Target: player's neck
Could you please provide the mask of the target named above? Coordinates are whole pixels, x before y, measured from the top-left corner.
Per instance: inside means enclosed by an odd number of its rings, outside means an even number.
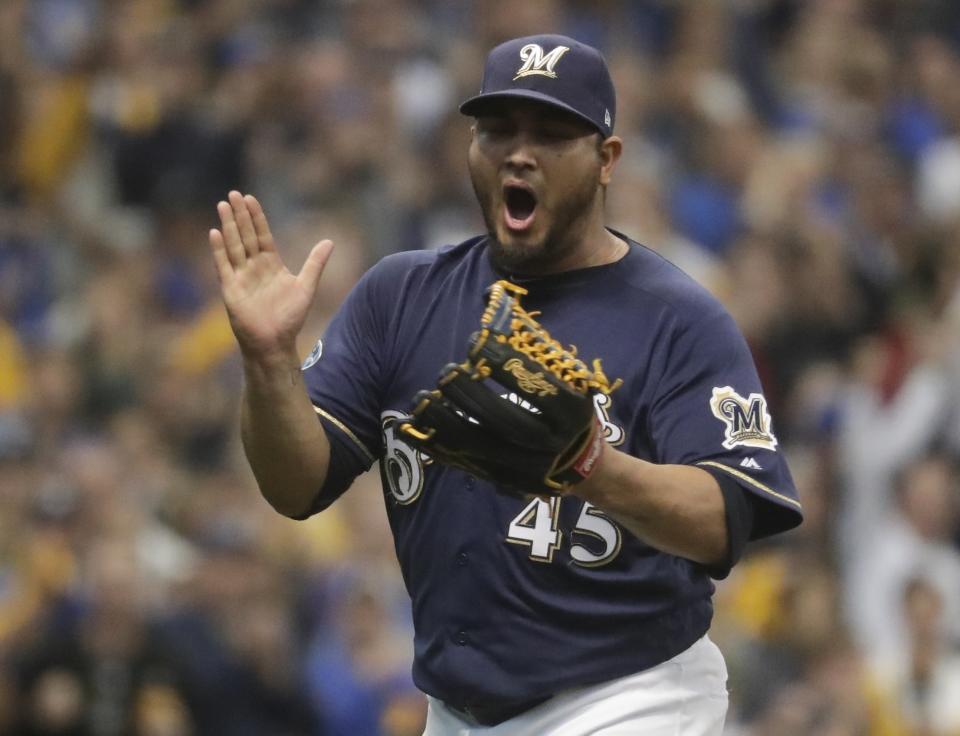
[[[590,262],[580,267],[587,267],[603,265],[618,261],[624,257],[630,249],[626,241],[616,235],[604,226],[601,226],[600,230],[592,240],[592,245],[587,251],[587,257]]]
[[[515,263],[504,263],[491,252],[491,264],[496,272],[509,279],[536,279],[610,264],[620,260],[629,252],[629,243],[605,229],[601,236],[592,240],[578,239],[574,247],[561,257],[539,262]]]
[[[606,228],[602,221],[598,221],[584,232],[575,248],[571,249],[567,257],[555,264],[554,272],[559,272],[583,269],[604,265],[618,261],[625,256],[629,249],[629,244]]]
[[[569,236],[574,238],[574,242],[565,248],[565,256],[556,265],[558,271],[576,270],[609,264],[621,259],[629,249],[626,243],[607,228],[605,223],[606,215],[602,193],[598,191],[591,206],[569,232]]]

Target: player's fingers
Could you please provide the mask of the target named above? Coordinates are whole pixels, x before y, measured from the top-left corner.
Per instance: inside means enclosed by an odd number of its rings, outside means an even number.
[[[309,289],[311,293],[315,290],[326,263],[329,258],[333,248],[333,243],[329,240],[322,240],[312,249],[305,262],[297,278],[300,283],[305,287]]]
[[[276,250],[273,238],[268,221],[262,207],[257,199],[252,195],[244,195],[244,200],[251,218],[262,250]]]
[[[260,250],[257,237],[250,214],[243,196],[240,192],[234,190],[230,192],[228,196],[244,249],[248,258],[254,257]]]
[[[222,200],[217,206],[217,211],[221,221],[221,230],[225,246],[225,250],[231,264],[235,269],[244,265],[247,259],[246,254],[233,213],[230,203]]]
[[[227,254],[224,239],[222,233],[217,229],[211,229],[209,232],[209,241],[219,279],[222,284],[225,284],[229,278],[233,277],[233,267]]]

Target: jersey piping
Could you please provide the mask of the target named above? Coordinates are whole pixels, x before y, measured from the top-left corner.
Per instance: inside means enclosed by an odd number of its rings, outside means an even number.
[[[708,466],[716,468],[736,477],[741,480],[785,503],[787,503],[801,510],[801,505],[798,501],[776,491],[762,483],[752,478],[748,475],[726,465],[713,461],[704,461],[695,463],[700,466]]]
[[[354,432],[341,421],[318,406],[314,405],[315,412],[325,418],[340,430],[358,447],[365,457],[371,464],[375,462],[376,458],[357,436]]]

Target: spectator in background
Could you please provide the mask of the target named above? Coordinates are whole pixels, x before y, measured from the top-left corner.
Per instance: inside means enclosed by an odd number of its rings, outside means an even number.
[[[948,627],[942,595],[937,585],[931,583],[928,576],[910,577],[902,587],[900,600],[907,641],[904,654],[888,659],[889,671],[881,673],[888,678],[908,732],[914,736],[936,736],[960,733],[960,660],[955,642],[947,632]]]
[[[132,551],[120,540],[99,540],[86,557],[91,588],[86,591],[76,620],[49,621],[46,630],[38,633],[36,641],[16,656],[17,700],[21,704],[15,732],[26,734],[88,734],[117,735],[141,732],[141,722],[154,722],[161,704],[174,733],[188,736],[196,731],[173,667],[150,634],[139,574]]]
[[[322,708],[328,733],[332,736],[420,736],[425,713],[422,697],[414,686],[410,673],[412,650],[409,641],[396,630],[396,625],[391,619],[390,585],[370,572],[358,571],[329,590],[331,597],[328,624],[320,631],[308,660],[309,690]]]
[[[949,459],[941,455],[933,455],[913,462],[903,470],[896,489],[896,505],[876,527],[874,541],[863,551],[864,560],[859,572],[865,577],[857,586],[860,597],[851,602],[850,612],[855,631],[865,653],[877,662],[908,661],[912,629],[904,615],[914,612],[904,604],[903,592],[910,581],[922,580],[934,588],[938,595],[938,605],[943,611],[943,628],[940,641],[945,647],[960,647],[960,556],[951,536],[956,527],[960,496],[956,471]]]

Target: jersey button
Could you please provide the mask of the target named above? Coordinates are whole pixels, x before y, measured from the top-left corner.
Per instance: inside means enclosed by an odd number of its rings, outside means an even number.
[[[455,640],[457,644],[461,646],[465,646],[468,642],[468,637],[465,631],[462,630],[457,633]]]
[[[464,486],[466,490],[471,491],[473,490],[475,482],[474,476],[468,476]]]
[[[457,556],[457,562],[458,566],[464,566],[467,564],[468,556],[466,552],[460,552]]]

